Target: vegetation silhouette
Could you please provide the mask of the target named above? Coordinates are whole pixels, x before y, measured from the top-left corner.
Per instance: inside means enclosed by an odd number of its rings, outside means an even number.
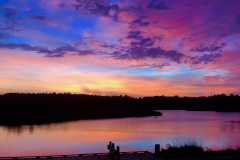
[[[29,93],[25,94],[21,93],[8,93],[0,96],[0,125],[25,125],[42,124],[53,123],[85,119],[97,119],[114,118],[133,117],[156,116],[161,116],[162,113],[150,110],[145,107],[139,107],[138,99],[132,98],[128,96],[101,96],[95,95],[73,94],[67,93],[63,94],[49,93],[51,94],[39,93],[40,94]]]
[[[162,149],[160,153],[159,157],[167,159],[182,158],[193,158],[197,160],[198,158],[201,159],[224,159],[239,159],[240,157],[240,149],[239,147],[233,148],[232,147],[220,150],[212,150],[207,147],[204,147],[208,149],[204,150],[203,146],[199,145],[196,143],[186,143],[183,145],[173,145],[167,144],[167,149]]]
[[[114,118],[133,117],[156,116],[160,116],[163,114],[152,110],[176,110],[199,111],[208,111],[231,112],[240,112],[240,98],[237,94],[235,97],[232,93],[230,96],[224,94],[205,97],[184,97],[174,96],[170,97],[164,96],[158,96],[138,98],[134,98],[126,95],[124,96],[105,96],[81,94],[61,93],[56,94],[54,93],[7,93],[0,96],[0,125],[20,125],[27,124],[25,125],[39,124],[68,121],[84,119],[97,119]]]

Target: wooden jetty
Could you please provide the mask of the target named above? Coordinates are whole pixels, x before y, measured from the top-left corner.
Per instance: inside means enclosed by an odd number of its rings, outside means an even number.
[[[65,155],[61,155],[41,156],[35,156],[15,157],[0,157],[0,160],[17,160],[15,159],[24,160],[32,160],[36,159],[47,160],[161,160],[161,158],[158,158],[154,155],[158,155],[160,150],[160,146],[159,145],[155,145],[155,154],[152,153],[147,151],[142,151],[124,152],[120,152],[120,148],[121,147],[117,146],[117,150],[116,148],[115,150],[114,143],[110,142],[109,143],[107,146],[108,151],[109,149],[109,153],[102,153],[82,154]]]

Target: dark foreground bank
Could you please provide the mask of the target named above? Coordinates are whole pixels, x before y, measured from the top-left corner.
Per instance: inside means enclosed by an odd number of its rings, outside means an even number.
[[[222,150],[220,150],[214,151],[206,147],[207,149],[208,150],[204,150],[202,146],[193,145],[185,144],[186,145],[176,146],[168,146],[168,148],[166,149],[162,149],[159,156],[165,159],[171,159],[186,158],[198,160],[203,159],[209,159],[216,160],[214,159],[231,160],[240,159],[240,148],[233,149],[229,148]]]

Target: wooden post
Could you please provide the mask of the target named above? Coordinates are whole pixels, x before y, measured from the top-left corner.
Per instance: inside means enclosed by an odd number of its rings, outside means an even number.
[[[117,160],[120,160],[120,148],[121,147],[117,146]]]
[[[112,158],[114,160],[115,160],[115,153],[111,154],[113,155]],[[114,151],[114,143],[112,143],[112,148]]]
[[[114,143],[112,143],[112,147],[114,150]]]
[[[160,152],[160,144],[155,144],[155,156],[159,156]]]
[[[108,146],[107,144],[107,146],[109,150],[109,154],[111,158],[111,152],[110,148],[112,147],[112,142],[110,141]]]

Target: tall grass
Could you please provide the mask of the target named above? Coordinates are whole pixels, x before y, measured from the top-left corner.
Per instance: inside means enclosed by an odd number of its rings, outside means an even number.
[[[174,144],[173,142],[173,145],[168,144],[166,145],[167,149],[162,149],[162,151],[160,153],[160,157],[165,158],[188,158],[197,157],[195,158],[202,157],[221,157],[227,156],[231,157],[232,156],[236,156],[240,157],[240,146],[238,147],[227,147],[226,149],[214,151],[213,150],[206,147],[204,147],[208,149],[206,150],[204,150],[204,148],[201,143],[197,142],[195,139],[191,140],[189,139],[188,141],[183,144]]]

